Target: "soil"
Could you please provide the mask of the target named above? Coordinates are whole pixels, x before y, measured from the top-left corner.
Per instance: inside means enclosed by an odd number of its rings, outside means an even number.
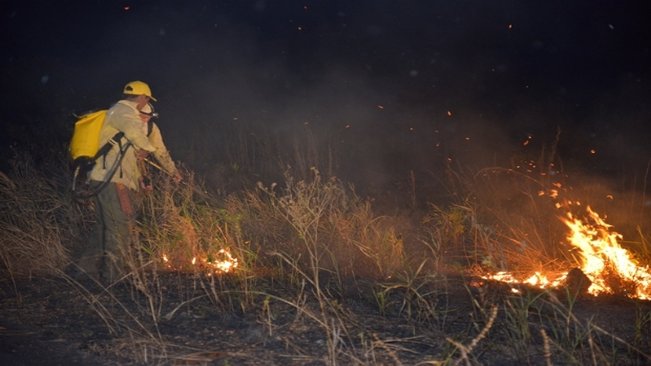
[[[323,327],[305,313],[296,311],[293,302],[319,315],[319,305],[310,295],[313,290],[306,287],[303,293],[287,289],[269,279],[257,279],[254,288],[269,288],[265,295],[251,293],[248,301],[228,292],[236,279],[222,278],[201,278],[193,275],[168,273],[159,276],[160,291],[150,301],[132,284],[117,284],[107,289],[92,281],[57,278],[36,278],[14,282],[7,280],[0,282],[0,365],[109,365],[142,364],[203,365],[323,365],[328,356],[328,344]],[[479,339],[469,359],[472,364],[502,365],[539,364],[580,364],[588,343],[595,343],[615,356],[597,351],[597,363],[638,365],[651,364],[651,302],[611,297],[582,297],[572,302],[558,294],[538,292],[532,289],[524,289],[516,296],[504,285],[451,275],[430,299],[437,309],[427,313],[403,306],[406,293],[395,292],[381,314],[378,300],[362,294],[372,293],[365,283],[350,284],[344,293],[330,293],[341,313],[338,319],[345,323],[349,333],[340,335],[347,345],[354,344],[354,353],[344,346],[342,353],[354,354],[357,360],[340,355],[339,364],[435,364],[439,361],[456,361],[462,356],[452,342],[469,346],[486,324],[489,304],[497,304],[497,319],[485,338]],[[541,297],[552,297],[544,303],[554,303],[556,296],[586,328],[572,328],[576,338],[581,338],[580,329],[591,329],[589,340],[576,347],[577,354],[569,356],[555,350],[546,356],[539,330],[530,332],[532,345],[519,352],[511,330],[507,310],[522,302],[532,301]],[[538,324],[557,344],[563,335],[554,334],[562,329],[543,322],[553,317],[550,308],[532,307],[526,312],[532,329]],[[327,326],[343,329],[334,322]]]

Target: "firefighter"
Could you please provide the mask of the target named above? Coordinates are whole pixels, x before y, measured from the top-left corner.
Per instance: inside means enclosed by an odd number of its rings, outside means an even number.
[[[105,155],[97,160],[90,174],[91,185],[102,187],[95,196],[97,216],[96,235],[84,252],[78,263],[79,267],[91,277],[111,282],[118,280],[125,274],[125,258],[138,239],[136,220],[142,201],[142,193],[151,187],[145,182],[142,161],[150,155],[154,157],[167,173],[172,176],[177,183],[181,181],[181,176],[172,159],[164,143],[158,126],[150,120],[156,116],[151,102],[155,100],[148,85],[140,80],[127,83],[123,90],[123,99],[114,104],[107,112],[106,118],[100,134],[100,145],[103,145],[121,131],[124,135],[117,141],[109,141],[113,146]]]

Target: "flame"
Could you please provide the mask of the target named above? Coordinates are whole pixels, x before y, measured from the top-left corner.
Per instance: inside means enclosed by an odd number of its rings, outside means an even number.
[[[497,281],[512,284],[524,284],[544,289],[549,288],[556,288],[562,285],[567,276],[566,274],[544,274],[540,272],[536,272],[528,277],[521,278],[509,272],[501,271],[494,274],[490,274],[482,276],[483,278]]]
[[[623,236],[612,229],[612,225],[608,224],[590,206],[586,206],[587,217],[583,220],[575,217],[569,211],[560,219],[568,228],[567,240],[573,247],[582,272],[590,279],[591,283],[588,293],[596,296],[602,294],[623,294],[629,297],[645,300],[651,300],[651,272],[648,266],[643,267],[635,259],[630,252],[620,245]],[[560,274],[536,272],[528,277],[524,276],[516,276],[512,273],[503,271],[492,274],[484,274],[481,278],[512,284],[524,284],[544,289],[549,288],[557,288],[564,285],[568,273]],[[580,202],[567,202],[580,207]],[[557,207],[563,206],[557,203]]]
[[[163,253],[162,258],[164,265],[171,270],[181,270],[189,268],[187,267],[194,268],[208,269],[209,274],[217,274],[233,272],[238,266],[238,259],[232,256],[228,249],[220,249],[216,255],[193,256],[189,261],[189,267],[187,263],[172,262],[167,254]]]
[[[623,239],[622,235],[614,231],[611,231],[612,225],[607,224],[590,206],[585,206],[590,220],[583,221],[574,217],[571,213],[567,213],[565,218],[561,218],[562,222],[571,230],[567,238],[572,245],[579,250],[581,269],[590,279],[592,284],[587,291],[595,296],[602,293],[611,294],[617,292],[615,287],[620,284],[612,284],[614,278],[631,289],[623,289],[630,296],[651,301],[651,273],[648,266],[642,267],[633,257],[630,252],[620,246],[619,241]]]
[[[218,253],[222,259],[217,259],[205,263],[209,263],[214,269],[215,267],[216,272],[222,273],[226,273],[230,272],[235,269],[238,265],[237,258],[234,258],[230,253],[230,252],[225,249],[221,249]]]

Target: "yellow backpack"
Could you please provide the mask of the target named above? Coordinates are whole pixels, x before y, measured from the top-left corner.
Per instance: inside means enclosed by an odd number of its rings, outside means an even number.
[[[108,110],[101,110],[89,113],[82,116],[76,121],[71,141],[69,147],[69,153],[74,162],[79,160],[77,159],[86,159],[95,160],[97,154],[100,149],[100,132],[103,126],[107,111]]]
[[[125,152],[131,145],[128,141],[122,145],[122,139],[124,132],[120,131],[114,135],[111,139],[102,146],[100,146],[100,135],[108,110],[104,109],[85,114],[78,118],[75,124],[69,147],[69,152],[72,159],[73,180],[72,185],[72,190],[79,198],[88,198],[98,193],[112,177],[121,162]],[[97,160],[107,154],[115,144],[120,152],[119,157],[110,168],[101,186],[95,188],[91,191],[79,191],[77,186],[87,186],[88,180],[88,175],[93,168]],[[153,122],[151,119],[148,124],[147,136],[151,135],[153,128]]]
[[[107,114],[107,110],[99,110],[99,111],[88,113],[81,116],[75,123],[73,133],[69,147],[69,152],[72,159],[73,180],[72,185],[72,191],[79,198],[88,198],[98,193],[112,177],[120,163],[124,154],[130,143],[123,146],[121,140],[124,135],[121,131],[115,134],[111,139],[115,143],[117,143],[120,150],[120,158],[114,163],[109,172],[102,185],[91,191],[87,190],[78,191],[78,186],[88,189],[88,175],[99,158],[106,155],[112,147],[111,140],[100,147],[100,134]]]

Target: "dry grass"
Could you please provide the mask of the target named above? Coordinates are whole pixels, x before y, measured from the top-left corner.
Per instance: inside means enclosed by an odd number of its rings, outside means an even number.
[[[561,213],[554,205],[554,200],[550,199],[547,192],[555,187],[547,179],[537,180],[528,175],[509,169],[492,168],[482,170],[470,178],[463,178],[468,198],[464,204],[469,235],[472,235],[473,254],[483,256],[476,258],[477,263],[482,263],[494,269],[516,268],[525,271],[533,271],[553,267],[557,258],[561,258],[567,247],[558,244],[563,242],[565,233],[564,228],[558,219]]]
[[[57,185],[57,181],[49,177],[45,173],[35,169],[30,160],[16,161],[10,174],[0,173],[0,227],[2,234],[0,238],[0,274],[13,278],[52,274],[69,264],[69,244],[77,241],[80,232],[86,225],[76,206],[72,204],[72,200],[63,187]]]
[[[0,175],[3,239],[0,251],[4,271],[11,277],[55,272],[79,293],[113,336],[113,342],[95,352],[116,355],[119,359],[148,364],[209,363],[224,354],[212,349],[175,344],[160,328],[191,310],[208,318],[224,314],[253,317],[264,330],[264,340],[280,338],[293,360],[326,364],[471,364],[508,362],[542,364],[614,364],[650,360],[644,347],[651,340],[649,307],[641,307],[630,327],[636,331],[631,336],[616,334],[594,319],[577,316],[578,299],[553,292],[537,291],[514,295],[490,286],[468,288],[464,299],[448,280],[450,267],[461,273],[475,265],[496,268],[537,269],[554,263],[560,250],[555,244],[563,234],[552,203],[537,193],[544,184],[508,170],[492,169],[464,178],[457,176],[460,201],[444,206],[432,205],[407,236],[396,217],[375,215],[370,202],[357,196],[354,190],[336,178],[324,177],[315,168],[302,180],[287,172],[278,184],[260,185],[223,197],[211,196],[188,171],[186,182],[178,187],[163,175],[156,178],[157,190],[147,197],[140,226],[140,244],[125,254],[130,271],[116,283],[89,288],[60,271],[69,261],[68,251],[79,236],[72,228],[86,225],[74,205],[48,177],[24,164],[8,175]],[[234,272],[224,275],[213,266],[225,248],[239,261]],[[368,320],[405,324],[409,331],[397,336],[375,330]],[[317,338],[321,346],[304,348],[293,335],[301,332]],[[358,315],[354,310],[356,301],[375,306],[375,311]],[[170,274],[183,273],[185,281],[170,281]]]
[[[257,189],[228,197],[224,206],[223,216],[237,223],[236,228],[246,233],[246,239],[260,254],[279,253],[288,258],[300,258],[297,267],[304,271],[317,269],[329,273],[340,281],[342,277],[358,276],[383,278],[400,269],[404,263],[403,243],[388,218],[375,216],[369,202],[358,197],[353,190],[335,178],[323,179],[317,169],[312,169],[313,176],[306,180],[296,180],[286,171],[284,183],[267,186],[258,183]],[[262,255],[260,266],[273,266],[278,264],[273,257]]]

